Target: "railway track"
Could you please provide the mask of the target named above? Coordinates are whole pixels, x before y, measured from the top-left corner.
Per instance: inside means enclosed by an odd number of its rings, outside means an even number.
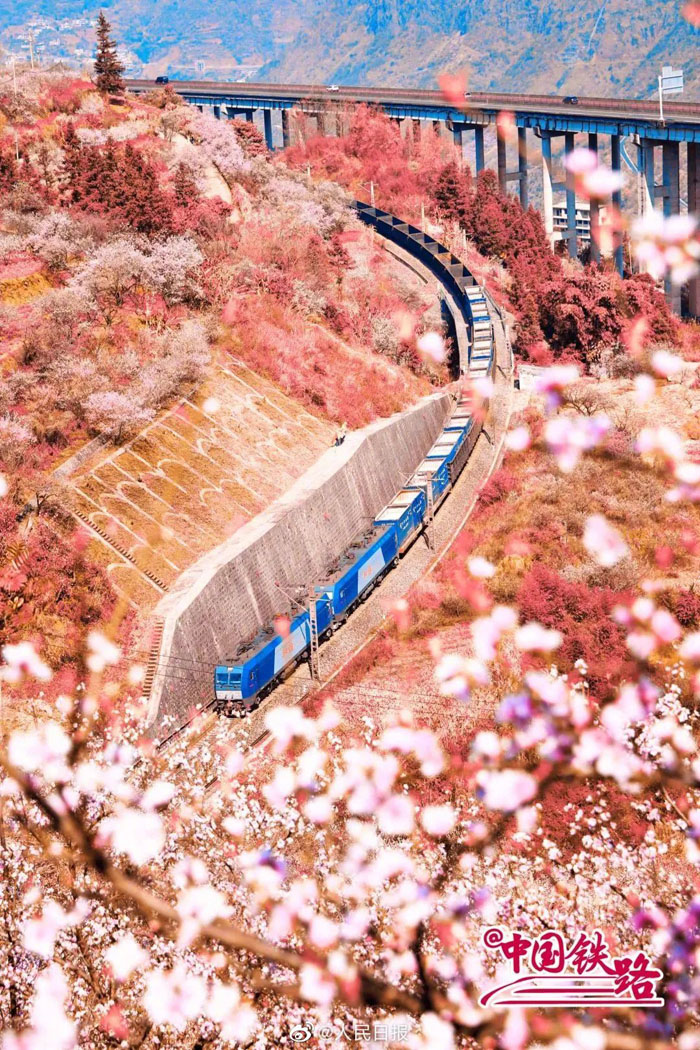
[[[495,391],[492,403],[492,417],[477,443],[470,458],[451,495],[443,504],[435,519],[435,549],[431,550],[419,539],[407,553],[398,568],[388,575],[376,590],[324,647],[324,662],[333,661],[333,671],[319,683],[312,682],[305,664],[299,667],[245,719],[233,723],[244,750],[248,752],[263,749],[271,737],[265,726],[265,716],[273,707],[298,705],[319,689],[326,689],[375,638],[386,623],[386,603],[404,595],[417,581],[430,574],[443,559],[466,523],[476,503],[479,489],[498,467],[502,459],[505,435],[509,427],[513,398],[513,361],[506,320],[501,310],[490,300],[496,325],[494,368]],[[190,731],[185,745],[189,755],[193,749],[201,746],[211,751],[218,742],[230,743],[230,722],[218,718],[208,708],[189,723],[169,735],[159,746],[160,751],[169,748]],[[216,791],[219,779],[211,778],[204,786],[205,797],[209,799]]]
[[[483,432],[455,489],[436,516],[436,550],[430,551],[418,541],[406,555],[400,568],[387,576],[361,609],[343,626],[330,644],[344,641],[343,637],[365,631],[364,636],[346,650],[329,675],[317,684],[305,679],[306,669],[303,665],[246,720],[252,731],[243,749],[248,753],[263,750],[270,740],[270,733],[264,726],[265,714],[273,707],[298,705],[316,692],[328,688],[385,627],[387,620],[384,610],[386,602],[403,596],[415,583],[431,574],[443,560],[466,524],[476,504],[480,488],[499,467],[503,457],[505,436],[509,428],[513,407],[513,360],[505,318],[492,302],[501,329],[496,348],[494,375],[496,388],[493,415],[488,427],[491,433]],[[213,778],[206,783],[204,793],[205,799],[213,796],[219,784],[218,778]],[[212,727],[199,738],[208,739]],[[301,681],[309,687],[298,690]]]

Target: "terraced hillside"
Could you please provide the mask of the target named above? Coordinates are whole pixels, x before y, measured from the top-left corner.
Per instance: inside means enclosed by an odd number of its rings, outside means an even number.
[[[219,368],[192,397],[186,397],[121,448],[97,456],[70,481],[70,502],[75,514],[99,536],[104,549],[101,557],[116,588],[138,605],[150,605],[199,554],[220,542],[271,502],[299,476],[333,440],[333,426],[308,413],[268,381],[241,364]]]

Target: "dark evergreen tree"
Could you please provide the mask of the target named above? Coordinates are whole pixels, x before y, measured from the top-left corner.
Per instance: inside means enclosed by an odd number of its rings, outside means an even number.
[[[100,10],[97,26],[97,50],[94,64],[96,84],[99,91],[105,94],[118,93],[124,91],[124,84],[122,76],[125,68],[118,58],[116,44],[111,35],[111,27],[104,14]]]
[[[187,165],[180,163],[174,174],[173,181],[173,188],[177,205],[181,207],[187,207],[192,205],[197,202],[199,195],[194,177],[191,170]]]
[[[450,161],[443,167],[438,176],[433,192],[434,201],[441,215],[448,220],[455,220],[463,224],[469,211],[470,197],[469,186],[471,179],[468,169],[461,169],[455,161]]]
[[[239,143],[248,156],[255,156],[267,154],[267,149],[265,141],[261,131],[252,123],[245,120],[237,119],[233,119],[232,125]]]
[[[56,181],[52,170],[50,154],[46,143],[42,143],[38,152],[38,163],[44,195],[48,198],[53,196]]]
[[[81,170],[82,158],[81,144],[72,122],[69,122],[66,126],[63,138],[63,159],[62,170],[69,197],[69,203],[77,203],[79,199],[79,178]]]
[[[173,209],[176,202],[174,194],[161,189],[156,170],[143,154],[130,143],[123,146],[110,141],[104,147],[81,144],[70,123],[64,136],[64,152],[65,198],[67,203],[106,217],[115,225],[127,227],[148,235],[169,232],[173,229]]]
[[[543,335],[539,320],[539,308],[535,295],[528,290],[523,296],[514,302],[519,314],[517,321],[515,349],[526,359],[530,356],[530,350],[543,341]]]

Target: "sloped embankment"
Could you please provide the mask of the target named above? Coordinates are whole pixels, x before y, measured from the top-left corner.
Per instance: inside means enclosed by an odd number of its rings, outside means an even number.
[[[127,444],[110,452],[103,450],[70,479],[69,501],[74,511],[99,536],[100,554],[116,587],[142,608],[152,606],[160,594],[202,553],[216,545],[268,505],[298,477],[332,441],[333,426],[309,414],[269,382],[242,365],[233,364],[228,368],[220,368],[192,397],[186,397]]]

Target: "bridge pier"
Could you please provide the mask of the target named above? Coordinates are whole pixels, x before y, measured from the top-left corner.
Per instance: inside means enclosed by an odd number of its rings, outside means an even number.
[[[499,188],[503,194],[507,194],[507,184],[511,181],[517,181],[519,197],[522,206],[527,209],[529,199],[528,182],[527,141],[525,128],[519,128],[517,136],[518,150],[518,170],[508,171],[507,160],[507,139],[498,132],[497,137],[497,163]]]
[[[688,196],[688,213],[697,214],[700,207],[700,144],[688,142],[687,147],[687,174]],[[688,281],[688,304],[689,314],[696,318],[700,317],[700,275]]]
[[[322,110],[317,116],[317,122],[319,126],[319,132],[320,130],[325,137],[332,137],[332,128],[334,124],[333,116],[334,115],[326,110]]]
[[[527,130],[524,128],[518,128],[518,168],[519,190],[520,203],[523,209],[527,209],[529,205],[528,168],[527,145]]]
[[[655,166],[655,144],[652,140],[640,138],[638,147],[639,191],[639,200],[638,204],[639,214],[646,215],[655,209],[656,198],[663,198],[663,187],[656,185]],[[648,272],[648,267],[643,263],[641,267],[642,272]]]
[[[680,213],[680,151],[678,142],[663,142],[662,147],[663,211],[666,218]],[[672,283],[669,277],[665,277],[664,286],[665,294],[670,307],[676,313],[680,314],[681,308],[681,291],[680,286]]]
[[[640,214],[647,214],[655,208],[657,200],[660,200],[664,216],[669,217],[680,213],[680,144],[675,141],[662,142],[662,185],[656,184],[655,167],[655,146],[659,144],[647,138],[640,138],[638,146],[638,164],[640,175]],[[700,148],[697,143],[687,142],[688,213],[696,213],[700,204],[700,196],[698,192],[698,152]],[[697,278],[688,282],[688,308],[691,316],[700,315],[700,283]],[[681,313],[681,289],[667,278],[664,282],[664,292],[670,307],[676,313]]]
[[[463,159],[463,129],[462,125],[457,125],[453,124],[452,131],[453,140],[460,153],[460,159]]]
[[[274,143],[272,121],[272,111],[264,108],[263,113],[264,135],[267,148],[272,152],[274,149]]]
[[[411,126],[412,140],[414,144],[418,144],[421,139],[421,123],[420,119],[416,118],[411,118]]]
[[[215,105],[211,108],[213,108],[213,113],[215,118],[219,120],[221,119],[221,109],[220,105]]]
[[[554,241],[553,198],[552,159],[551,136],[543,132],[541,138],[543,193],[543,212],[545,232],[553,249]]]
[[[497,162],[498,182],[501,193],[505,195],[507,191],[507,172],[506,149],[506,142],[504,137],[497,131]]]
[[[576,199],[574,175],[565,165],[566,220],[567,224],[566,237],[569,257],[575,259],[578,255],[576,215]],[[566,162],[575,149],[575,136],[573,132],[565,132],[565,159]]]
[[[600,218],[599,203],[597,199],[591,199],[590,204],[590,260],[595,263],[600,263],[600,246],[599,242],[600,232]],[[598,155],[598,133],[589,133],[588,138],[588,149],[596,155]]]
[[[617,271],[622,277],[624,270],[623,247],[622,232],[613,232],[614,254],[614,260]],[[619,173],[621,170],[621,135],[611,135],[611,167],[613,171]],[[613,211],[619,215],[622,208],[622,194],[620,189],[612,193],[612,201]]]
[[[476,169],[477,176],[485,167],[484,136],[483,126],[478,125],[474,128],[475,136],[475,147]]]
[[[640,206],[639,210],[642,215],[646,214],[654,209],[655,194],[654,143],[647,139],[640,139],[638,147],[638,166],[641,178]]]
[[[286,109],[281,110],[282,126],[283,148],[288,148],[291,144],[290,121],[290,111]]]

